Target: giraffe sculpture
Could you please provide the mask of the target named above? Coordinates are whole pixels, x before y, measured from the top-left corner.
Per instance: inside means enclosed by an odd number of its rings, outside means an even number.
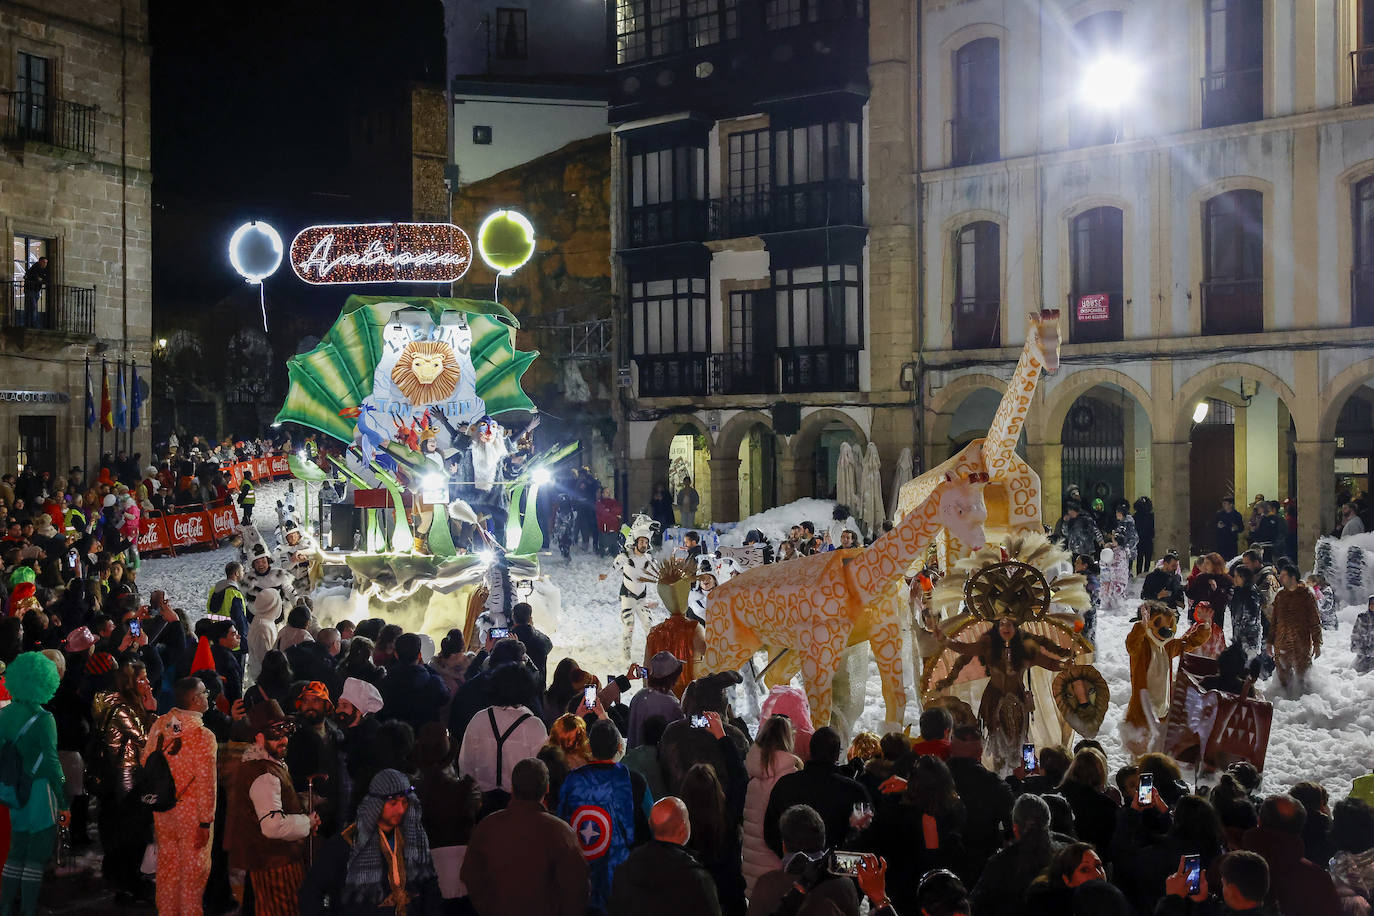
[[[988,510],[987,536],[996,543],[1016,533],[1043,530],[1040,477],[1014,450],[1031,405],[1042,368],[1052,373],[1059,368],[1060,333],[1058,309],[1030,313],[1026,341],[1015,370],[985,437],[974,439],[950,459],[901,486],[896,514],[901,517],[923,502],[947,475],[987,474],[989,482],[984,496]],[[957,560],[970,555],[977,549],[950,533],[939,541],[941,569],[950,569]]]
[[[947,528],[963,543],[982,545],[982,527],[987,515],[982,494],[987,475],[974,474],[964,477],[946,476],[899,525],[867,548],[837,550],[750,569],[713,590],[707,626],[706,671],[737,670],[761,648],[794,650],[799,657],[814,723],[819,726],[830,722],[832,702],[831,685],[842,653],[849,646],[868,641],[878,662],[888,722],[900,723],[907,703],[903,675],[901,621],[907,597],[902,573],[940,531]]]

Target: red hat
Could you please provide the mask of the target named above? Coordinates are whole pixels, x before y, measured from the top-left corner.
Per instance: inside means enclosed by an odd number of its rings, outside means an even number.
[[[192,673],[204,670],[216,670],[216,667],[210,642],[207,636],[201,635],[198,641],[197,649],[194,655],[191,669]]]
[[[21,581],[14,586],[10,594],[10,602],[9,606],[12,613],[23,600],[36,597],[36,587],[33,582],[25,581]]]

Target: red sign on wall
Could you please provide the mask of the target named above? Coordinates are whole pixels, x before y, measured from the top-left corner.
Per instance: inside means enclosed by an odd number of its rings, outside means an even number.
[[[1096,321],[1109,319],[1109,306],[1110,298],[1108,294],[1090,294],[1081,296],[1077,300],[1076,316],[1078,321]]]
[[[238,525],[238,516],[236,508],[233,504],[223,506],[211,509],[209,514],[213,538],[217,540],[229,537],[233,535]]]

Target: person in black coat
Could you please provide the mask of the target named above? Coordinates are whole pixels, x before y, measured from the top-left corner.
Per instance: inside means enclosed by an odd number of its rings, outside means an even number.
[[[495,701],[491,687],[492,674],[505,664],[517,664],[523,666],[532,673],[529,683],[530,694],[520,702],[538,717],[543,717],[542,693],[535,683],[535,668],[529,663],[523,644],[517,639],[510,637],[495,641],[485,658],[480,654],[468,667],[468,680],[460,687],[451,704],[448,726],[450,734],[460,743],[470,720],[480,711],[492,705]]]
[[[1179,574],[1180,557],[1171,550],[1161,561],[1159,566],[1149,572],[1145,577],[1140,596],[1144,600],[1159,600],[1180,611],[1183,607],[1185,600],[1184,586]]]
[[[511,635],[518,639],[524,645],[527,657],[538,671],[538,687],[541,692],[548,688],[547,658],[553,647],[551,639],[533,626],[532,619],[533,613],[531,605],[526,602],[519,602],[512,606],[511,615],[515,625],[511,631]]]
[[[385,704],[379,716],[383,719],[397,719],[407,722],[416,732],[425,724],[439,719],[440,710],[450,699],[448,688],[440,676],[421,662],[421,642],[418,634],[406,633],[398,637],[395,642],[396,662],[389,668],[387,677],[378,685]]]
[[[974,913],[980,916],[1022,916],[1025,893],[1035,878],[1050,865],[1057,849],[1050,827],[1051,816],[1049,806],[1037,795],[1025,794],[1018,799],[1013,808],[1013,832],[1016,840],[991,858],[970,895]]]
[[[1233,496],[1226,496],[1221,499],[1221,507],[1214,516],[1214,539],[1215,551],[1228,561],[1239,553],[1239,536],[1246,528],[1244,519],[1235,508]]]
[[[651,810],[649,824],[653,839],[631,851],[627,859],[616,868],[607,905],[608,916],[641,916],[651,913],[655,916],[719,916],[722,912],[711,875],[686,847],[692,828],[686,805],[679,799],[670,797],[658,801]]]
[[[779,824],[782,813],[793,806],[802,805],[810,807],[820,815],[825,825],[825,835],[833,845],[842,846],[850,834],[854,804],[871,804],[870,794],[858,782],[840,774],[838,763],[841,751],[841,743],[837,731],[827,726],[816,730],[810,741],[810,757],[802,770],[782,776],[774,785],[764,816],[764,841],[779,857],[783,853]]]
[[[1059,792],[1068,802],[1073,811],[1076,834],[1079,839],[1091,843],[1105,860],[1110,861],[1110,853],[1118,806],[1105,792],[1108,776],[1106,759],[1098,749],[1087,747],[1076,754],[1059,788]]]
[[[975,874],[980,872],[989,858],[1000,849],[1009,833],[1014,797],[1010,785],[982,765],[983,747],[981,729],[975,725],[964,725],[954,729],[948,766],[960,798],[977,802],[965,806],[967,815],[963,837],[970,866]]]

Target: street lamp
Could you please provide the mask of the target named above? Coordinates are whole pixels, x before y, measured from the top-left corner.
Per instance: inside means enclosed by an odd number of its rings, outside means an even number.
[[[1091,61],[1083,68],[1079,90],[1079,96],[1082,103],[1088,106],[1105,110],[1120,109],[1133,98],[1139,85],[1140,69],[1131,61],[1118,53],[1107,53]]]
[[[1192,417],[1194,423],[1199,424],[1203,422],[1207,416],[1209,411],[1209,404],[1205,401],[1200,401],[1195,407]]]

